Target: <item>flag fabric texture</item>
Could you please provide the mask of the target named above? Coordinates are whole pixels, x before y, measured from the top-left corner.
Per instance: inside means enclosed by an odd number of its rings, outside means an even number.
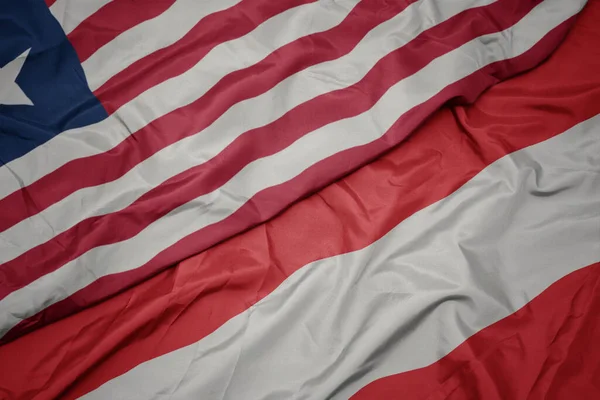
[[[149,0],[142,3],[130,0],[3,0],[0,13],[0,303],[0,399],[88,399],[529,399],[600,399],[600,317],[600,66],[600,0],[566,0]]]

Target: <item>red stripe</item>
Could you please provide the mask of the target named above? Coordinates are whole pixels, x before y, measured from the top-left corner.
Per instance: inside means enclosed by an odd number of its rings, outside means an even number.
[[[159,50],[137,61],[114,76],[94,92],[110,115],[123,105],[150,88],[160,83],[183,73],[195,65],[211,50],[219,44],[241,37],[249,33],[263,22],[287,10],[303,4],[313,3],[318,0],[282,0],[278,1],[262,0],[244,0],[229,9],[211,14],[204,18],[180,40],[171,46]]]
[[[519,20],[542,0],[502,0],[486,7],[468,10],[424,33],[407,45],[387,55],[356,85],[321,96],[296,108],[275,122],[242,135],[220,154],[207,162],[175,176],[142,196],[130,206],[119,212],[86,219],[58,236],[54,240],[41,245],[2,265],[1,270],[10,287],[0,287],[0,299],[76,258],[95,247],[115,243],[133,237],[150,224],[176,208],[202,195],[212,192],[228,181],[252,161],[274,154],[290,145],[304,135],[335,121],[360,114],[370,109],[392,85],[421,69],[432,60],[471,40],[476,37],[506,29]],[[415,123],[405,123],[405,126],[416,126],[441,103],[436,100],[435,105],[426,107]],[[352,168],[362,164],[377,153],[360,153],[353,160]],[[335,168],[326,168],[319,177],[323,185],[330,182]],[[210,237],[215,241],[225,239],[220,231]],[[187,257],[205,248],[195,247],[181,258]],[[376,147],[379,153],[395,143],[389,142],[386,146]],[[402,140],[411,131],[404,129],[398,140]],[[58,243],[76,243],[77,246],[56,245]]]
[[[85,20],[70,33],[68,37],[76,51],[81,62],[86,60],[101,47],[114,39],[120,34],[145,21],[153,18],[161,14],[173,4],[176,0],[145,0],[142,5],[138,0],[113,0],[102,7],[96,12]]]
[[[445,357],[430,366],[381,379],[370,384],[353,396],[352,400],[397,399],[465,400],[472,399],[501,400],[510,399],[600,399],[600,347],[597,342],[600,330],[600,263],[574,272],[558,281],[516,313],[478,332]]]
[[[312,65],[338,58],[351,50],[373,27],[394,16],[406,7],[407,1],[381,8],[389,0],[362,0],[343,22],[331,30],[303,37],[277,50],[260,62],[248,68],[229,74],[215,85],[201,98],[189,105],[174,111],[154,121],[107,152],[93,156],[72,161],[28,186],[0,200],[0,208],[10,209],[12,213],[3,215],[0,221],[0,232],[30,216],[32,201],[37,213],[79,189],[102,184],[117,179],[139,163],[166,146],[202,130],[213,122],[230,107],[238,102],[257,96],[267,91],[282,80]]]
[[[15,393],[40,394],[40,398],[75,398],[145,361],[198,341],[228,320],[268,294],[295,270],[312,261],[361,248],[376,240],[408,216],[451,193],[486,166],[506,154],[556,135],[597,112],[600,101],[600,76],[594,73],[600,66],[600,51],[595,46],[600,34],[588,9],[568,40],[548,62],[530,73],[500,84],[489,90],[474,106],[443,109],[406,142],[378,160],[311,197],[295,205],[279,217],[192,258],[100,304],[0,347],[0,359],[19,358],[19,364],[0,363],[0,386]],[[131,279],[125,274],[101,280],[62,304],[63,310],[69,303],[82,305],[116,281]],[[316,166],[303,175],[307,181],[319,173]],[[36,317],[40,321],[54,317],[41,314]],[[281,189],[293,189],[296,185],[291,184]],[[187,239],[189,245],[200,238]]]
[[[594,104],[600,104],[600,77],[592,73],[600,67],[600,54],[594,44],[600,36],[588,9],[565,44],[549,62],[530,73],[492,88],[472,107],[441,111],[404,144],[379,160],[295,206],[279,217],[158,275],[150,280],[99,305],[0,347],[0,359],[20,359],[18,364],[0,363],[0,386],[8,392],[30,397],[39,394],[41,398],[76,397],[146,360],[199,340],[227,320],[267,294],[296,269],[311,261],[359,248],[378,238],[407,216],[444,196],[485,166],[506,153],[550,137],[590,116]]]
[[[47,6],[49,7],[53,5],[56,1],[57,0],[44,0]]]

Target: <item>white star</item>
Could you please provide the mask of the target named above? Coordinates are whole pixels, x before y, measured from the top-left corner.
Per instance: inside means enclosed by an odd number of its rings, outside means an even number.
[[[16,80],[31,49],[28,49],[14,60],[10,62],[0,69],[0,105],[28,105],[33,106],[33,102],[26,95],[16,82]]]

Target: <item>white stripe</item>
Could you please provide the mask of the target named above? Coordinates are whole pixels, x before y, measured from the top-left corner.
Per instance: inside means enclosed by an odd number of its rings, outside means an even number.
[[[347,55],[332,61],[316,65],[290,77],[262,95],[237,104],[224,113],[215,123],[201,133],[182,140],[164,149],[140,164],[118,180],[103,185],[87,188],[76,192],[45,210],[1,233],[0,237],[9,245],[0,243],[0,264],[11,259],[65,231],[83,219],[123,209],[145,193],[173,176],[212,158],[219,153],[245,131],[266,125],[284,115],[288,111],[304,102],[331,91],[350,86],[361,80],[372,67],[385,55],[401,47],[424,31],[466,9],[489,4],[493,0],[479,0],[434,4],[434,0],[422,0],[409,6],[405,11],[375,28]]]
[[[179,40],[201,20],[209,15],[236,5],[241,0],[177,0],[172,6],[160,15],[152,19],[145,21],[121,34],[98,50],[82,64],[91,90],[94,91],[116,74],[142,58],[158,50],[170,46]]]
[[[476,332],[516,311],[558,279],[575,270],[600,261],[600,116],[555,138],[505,157],[490,166],[452,195],[410,217],[377,242],[361,250],[309,264],[290,277],[272,293],[247,311],[231,319],[212,334],[197,343],[144,363],[83,397],[87,399],[151,399],[167,393],[169,399],[255,399],[278,398],[311,399],[347,398],[368,383],[384,376],[424,367],[438,360]]]
[[[369,112],[328,125],[305,136],[291,146],[276,154],[253,162],[218,190],[194,200],[174,210],[164,217],[154,222],[133,238],[114,244],[95,248],[57,270],[44,276],[27,286],[12,293],[0,301],[0,336],[21,320],[85,287],[100,277],[137,268],[147,262],[164,249],[192,233],[208,225],[222,220],[230,215],[256,193],[266,188],[288,181],[316,162],[345,149],[368,143],[380,137],[405,112],[430,98],[447,86],[493,62],[520,55],[532,47],[550,30],[579,11],[585,0],[566,2],[559,0],[546,0],[518,23],[505,31],[480,37],[437,59],[416,74],[392,87]]]
[[[293,8],[266,21],[246,36],[222,44],[214,48],[197,64],[185,73],[153,87],[122,107],[106,119],[96,124],[64,132],[20,158],[0,167],[0,199],[21,188],[30,184],[72,160],[98,154],[113,148],[129,136],[161,116],[193,102],[206,93],[212,86],[229,73],[255,64],[275,50],[302,37],[327,30],[337,25],[344,19],[359,0],[339,0],[334,3],[321,1]]]
[[[67,35],[73,31],[78,25],[88,18],[105,5],[113,0],[58,0],[50,7],[50,11],[62,27],[64,31]]]

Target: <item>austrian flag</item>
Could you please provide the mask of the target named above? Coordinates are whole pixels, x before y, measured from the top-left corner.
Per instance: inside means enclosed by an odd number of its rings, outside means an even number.
[[[316,399],[426,399],[431,400],[600,399],[600,195],[600,0],[0,0],[0,399]]]

